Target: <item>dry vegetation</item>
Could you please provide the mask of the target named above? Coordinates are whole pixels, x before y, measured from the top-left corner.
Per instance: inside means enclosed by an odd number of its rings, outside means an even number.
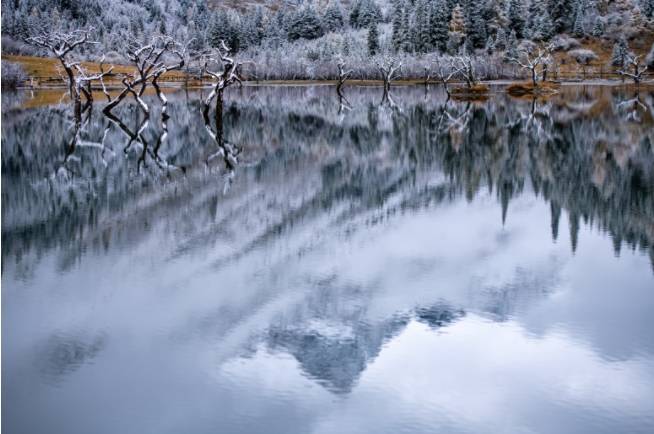
[[[9,55],[2,55],[2,60],[13,62],[20,65],[29,77],[33,78],[32,86],[60,86],[65,80],[62,79],[63,71],[61,67],[61,63],[57,59],[31,56]],[[106,81],[108,85],[119,85],[121,76],[127,74],[132,74],[136,71],[134,67],[125,65],[114,65],[113,73]],[[169,71],[160,81],[181,81],[184,77],[184,73],[179,71]],[[90,62],[82,62],[82,64],[91,74],[100,73],[100,68],[98,63]]]

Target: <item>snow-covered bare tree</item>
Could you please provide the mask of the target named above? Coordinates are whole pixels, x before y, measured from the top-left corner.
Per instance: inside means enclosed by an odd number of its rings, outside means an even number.
[[[76,79],[76,73],[79,69],[80,63],[71,59],[71,54],[74,50],[83,45],[97,43],[90,40],[90,36],[93,31],[93,27],[88,29],[78,30],[70,32],[48,31],[43,31],[38,34],[27,37],[26,42],[37,47],[44,48],[51,52],[59,61],[65,72],[70,96],[73,101],[80,101],[80,96],[78,82]]]
[[[388,57],[384,57],[377,60],[376,65],[383,80],[384,96],[388,97],[392,81],[399,77],[400,72],[402,67],[402,62],[394,58]]]
[[[455,56],[450,59],[450,66],[453,71],[455,76],[459,76],[461,79],[465,81],[466,85],[469,89],[474,87],[477,83],[477,78],[475,69],[472,57],[468,56]]]
[[[136,71],[131,75],[126,75],[122,80],[124,88],[122,92],[105,106],[104,112],[109,113],[116,106],[121,103],[128,94],[132,94],[134,98],[145,113],[149,115],[149,107],[141,97],[144,93],[149,83],[153,84],[161,101],[165,106],[167,101],[161,92],[156,81],[166,72],[181,69],[185,64],[184,50],[173,38],[165,36],[155,36],[148,45],[130,44],[127,55],[134,66]]]
[[[643,55],[636,55],[633,53],[627,53],[625,58],[624,67],[617,72],[624,77],[631,78],[637,86],[642,80],[645,73],[648,69],[648,65],[644,64],[642,60]]]
[[[236,83],[242,85],[242,80],[240,76],[239,70],[243,64],[248,62],[237,62],[231,55],[231,50],[223,40],[220,47],[215,50],[215,53],[207,53],[204,57],[203,73],[209,75],[214,82],[210,93],[204,102],[205,108],[207,112],[213,99],[217,97],[217,106],[222,105],[223,97],[223,93],[226,88]],[[222,71],[210,69],[216,66],[222,66]]]
[[[518,57],[509,58],[509,60],[519,65],[520,67],[529,71],[531,76],[532,83],[534,87],[538,87],[538,70],[539,66],[544,72],[546,70],[547,66],[551,60],[550,48],[547,46],[545,47],[539,47],[534,50],[529,50],[525,49],[521,50]],[[546,80],[546,72],[543,75],[543,80]]]
[[[353,71],[351,70],[346,70],[346,63],[340,58],[337,64],[338,72],[338,81],[337,85],[336,90],[340,98],[344,98],[342,93],[342,89],[345,83],[349,78]]]
[[[587,68],[590,64],[591,61],[599,59],[598,58],[597,54],[593,51],[589,49],[578,49],[570,51],[568,54],[577,62],[577,64],[581,67],[584,80],[586,78],[586,74]]]

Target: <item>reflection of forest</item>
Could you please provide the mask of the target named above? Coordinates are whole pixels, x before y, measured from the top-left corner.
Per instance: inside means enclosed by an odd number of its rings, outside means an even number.
[[[347,97],[353,108],[344,116],[330,87],[310,88],[247,88],[229,95],[224,112],[226,140],[243,148],[233,187],[223,194],[225,168],[206,159],[217,150],[203,126],[197,95],[173,97],[169,108],[168,133],[162,144],[163,127],[156,115],[144,126],[137,110],[126,106],[118,116],[130,131],[141,132],[144,139],[136,143],[96,109],[80,131],[80,145],[68,156],[71,131],[67,111],[59,108],[7,109],[3,112],[2,195],[3,260],[36,255],[57,245],[63,249],[63,268],[88,246],[104,249],[135,242],[146,226],[159,223],[179,234],[173,255],[231,232],[242,242],[237,255],[290,229],[294,223],[315,218],[328,209],[340,209],[339,221],[350,221],[359,214],[380,209],[379,220],[400,210],[422,207],[463,196],[471,200],[480,189],[493,190],[501,203],[505,219],[511,199],[529,187],[552,205],[552,237],[557,238],[561,210],[567,210],[573,250],[581,221],[601,228],[613,236],[616,252],[623,245],[648,250],[654,262],[654,171],[653,94],[641,92],[638,97],[609,87],[570,88],[550,101],[518,101],[499,95],[484,103],[448,102],[440,90],[396,89],[397,107],[380,106],[377,88],[350,88]],[[434,176],[441,176],[447,181],[434,184]]]

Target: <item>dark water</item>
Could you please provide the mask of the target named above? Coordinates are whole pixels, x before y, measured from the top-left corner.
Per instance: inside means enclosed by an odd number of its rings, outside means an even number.
[[[85,115],[77,135],[69,106],[36,107],[39,96],[2,94],[2,398],[3,434],[142,433],[652,433],[654,426],[654,94],[607,87],[569,87],[550,101],[514,100],[500,94],[478,103],[447,101],[440,89],[395,88],[394,103],[381,105],[379,88],[347,88],[348,106],[339,106],[332,87],[231,89],[225,101],[223,143],[215,125],[205,128],[197,93],[172,95],[166,134],[157,112],[145,124],[135,107],[123,107],[111,121],[96,107]]]

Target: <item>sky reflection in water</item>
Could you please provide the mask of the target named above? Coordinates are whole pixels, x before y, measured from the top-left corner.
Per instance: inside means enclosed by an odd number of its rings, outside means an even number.
[[[156,113],[135,140],[95,108],[71,153],[71,131],[66,108],[30,108],[30,95],[3,96],[2,215],[3,417],[7,433],[359,433],[372,432],[642,433],[654,431],[654,271],[654,142],[651,92],[642,90],[635,105],[632,92],[605,87],[570,87],[551,101],[517,101],[499,94],[482,103],[447,101],[440,89],[396,88],[393,99],[398,106],[379,105],[379,88],[348,88],[350,109],[340,106],[331,87],[286,88],[262,87],[231,91],[225,104],[224,140],[236,150],[238,163],[231,172],[204,126],[197,94],[172,94],[167,137]],[[124,108],[117,118],[133,133],[144,125],[135,108]]]

